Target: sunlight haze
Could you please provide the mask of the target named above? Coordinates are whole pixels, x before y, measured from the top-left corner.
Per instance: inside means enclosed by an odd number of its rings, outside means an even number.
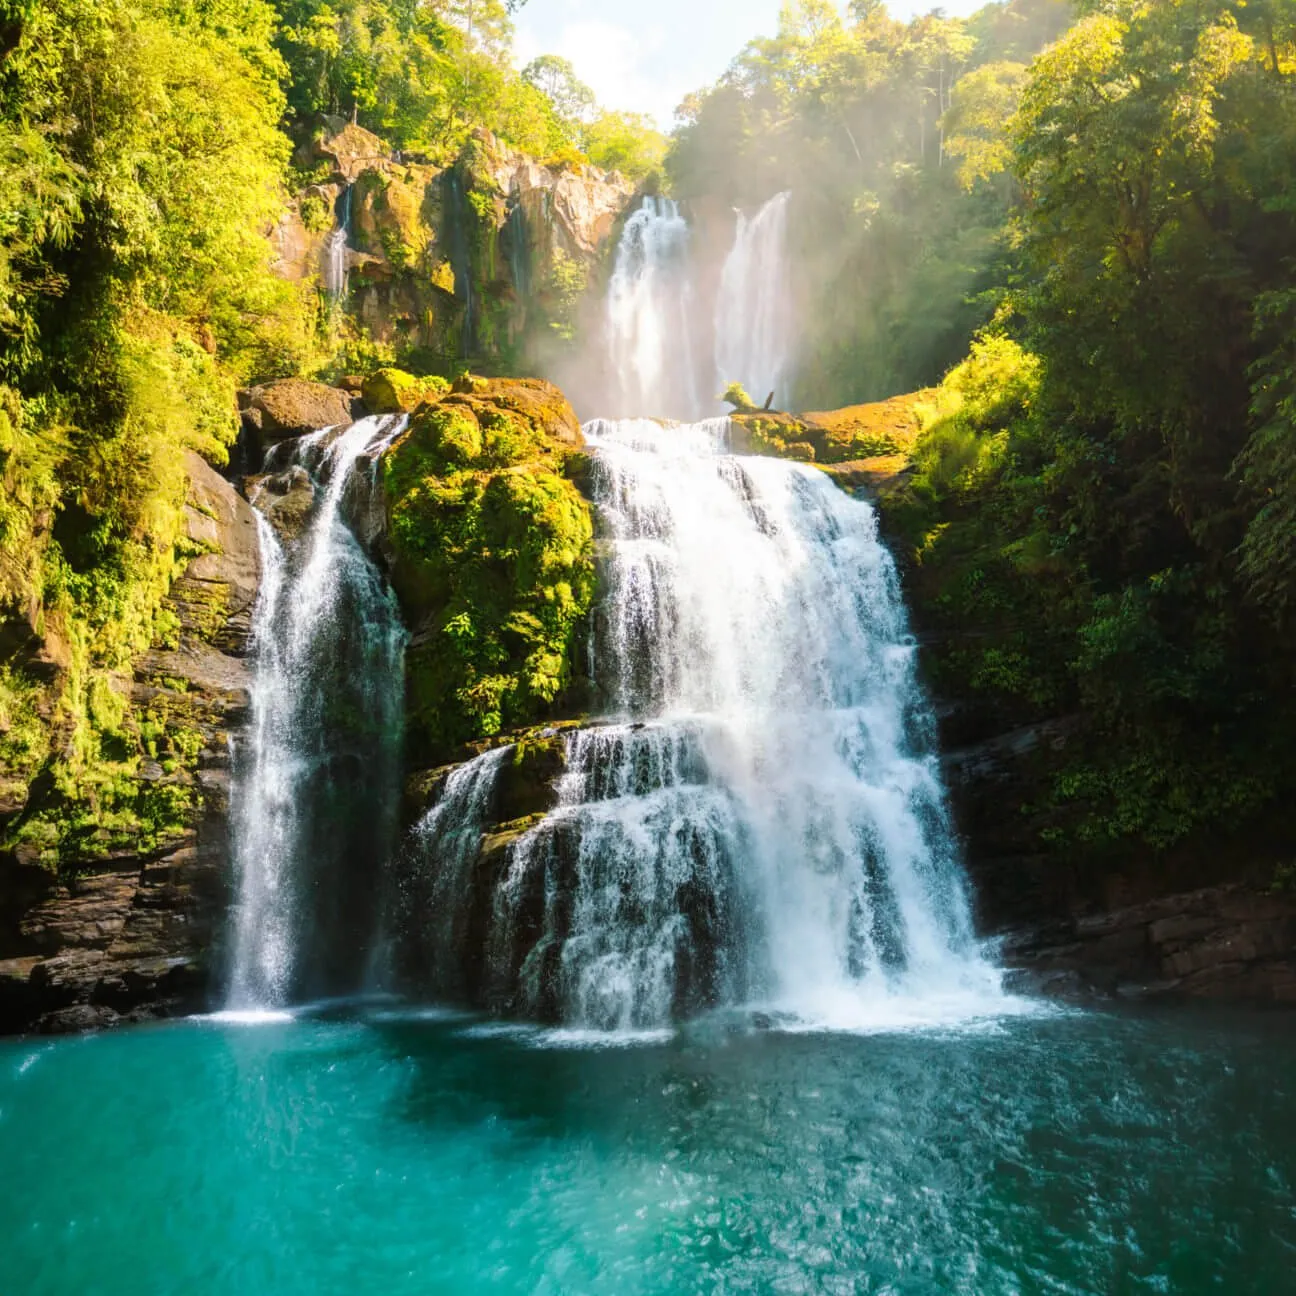
[[[675,108],[685,95],[715,81],[748,40],[775,33],[782,0],[667,0],[647,6],[631,0],[531,0],[516,18],[516,50],[519,67],[545,52],[568,58],[605,107],[654,115],[664,130],[671,127]],[[972,13],[983,0],[953,0],[943,5],[895,0],[888,7],[896,17],[906,17],[940,7],[949,16]]]

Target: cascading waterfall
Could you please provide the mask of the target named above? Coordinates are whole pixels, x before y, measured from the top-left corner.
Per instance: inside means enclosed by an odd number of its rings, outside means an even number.
[[[618,413],[627,414],[652,409],[669,416],[694,417],[705,399],[696,377],[693,329],[694,299],[688,256],[689,228],[675,201],[646,195],[641,206],[626,223],[616,256],[606,304],[606,329],[613,390],[610,397]]]
[[[405,635],[393,595],[342,517],[353,494],[372,490],[377,456],[403,427],[403,418],[367,418],[346,429],[327,429],[272,449],[266,471],[304,470],[321,483],[306,531],[286,550],[263,516],[260,521],[264,576],[252,627],[255,668],[250,732],[235,756],[234,853],[238,886],[227,1007],[238,1010],[277,1008],[304,994],[354,989],[373,944],[379,885],[397,827]]]
[[[570,735],[557,809],[515,843],[493,879],[488,919],[465,917],[467,856],[459,849],[428,854],[443,876],[442,949],[469,934],[488,964],[485,1003],[596,1030],[657,1028],[709,1005],[759,1004],[808,1021],[851,1024],[941,1019],[999,1004],[998,975],[980,959],[945,807],[929,711],[915,677],[915,656],[891,558],[878,539],[875,513],[811,467],[729,454],[727,419],[694,425],[663,427],[651,421],[594,422],[585,431],[595,456],[594,493],[604,540],[603,600],[594,629],[595,671],[612,719]],[[494,752],[459,773],[479,816],[500,759]],[[440,840],[451,822],[472,833],[470,816],[444,799],[427,821]]]
[[[337,301],[345,294],[347,285],[347,271],[346,258],[349,240],[352,190],[349,184],[340,198],[336,224],[325,240],[322,259],[323,279],[325,291],[330,300]]]
[[[718,391],[731,382],[740,382],[754,399],[762,404],[771,391],[776,403],[787,400],[794,338],[790,269],[787,251],[788,218],[791,194],[787,191],[772,198],[752,218],[738,212],[734,244],[723,268],[715,315],[715,353]]]
[[[620,415],[640,414],[648,410],[670,417],[693,420],[718,407],[719,393],[730,383],[739,382],[760,402],[773,390],[776,401],[787,399],[794,358],[791,276],[787,248],[791,194],[784,192],[767,201],[753,217],[737,212],[734,239],[721,271],[712,309],[709,296],[699,296],[696,284],[705,280],[694,261],[689,224],[674,201],[648,196],[627,221],[617,251],[605,307],[605,332],[610,373],[603,399]],[[710,308],[712,320],[699,322],[699,317]]]

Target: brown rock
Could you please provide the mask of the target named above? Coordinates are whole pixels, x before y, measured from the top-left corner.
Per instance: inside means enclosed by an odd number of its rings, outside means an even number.
[[[1026,978],[1018,984],[1045,994],[1058,993],[1074,998],[1082,987],[1087,992],[1138,998],[1200,998],[1218,1000],[1288,1003],[1296,997],[1296,897],[1253,890],[1236,883],[1162,897],[1139,904],[1080,916],[1044,930],[1018,932],[1005,941],[1002,954],[1008,966]]]
[[[229,483],[192,451],[185,459],[191,485],[185,514],[188,538],[208,550],[192,561],[171,592],[180,613],[182,626],[220,649],[240,656],[246,649],[261,575],[260,545],[256,517],[250,505]]]
[[[315,487],[308,473],[298,465],[286,471],[262,478],[250,479],[248,483],[249,494],[262,514],[271,524],[283,542],[292,543],[299,539],[307,526],[316,498]]]
[[[267,443],[329,427],[346,425],[354,421],[352,397],[346,392],[323,384],[295,378],[286,378],[251,389],[249,395],[249,409],[260,411],[262,434]]]

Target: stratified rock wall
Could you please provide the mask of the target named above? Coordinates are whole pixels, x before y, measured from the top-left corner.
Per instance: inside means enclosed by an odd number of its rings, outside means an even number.
[[[172,644],[156,646],[137,662],[129,699],[144,751],[137,780],[191,808],[183,817],[189,826],[149,855],[118,856],[88,864],[80,877],[58,879],[35,861],[17,860],[0,874],[0,1032],[67,1030],[199,1009],[205,1005],[220,961],[219,940],[230,893],[228,827],[231,736],[244,723],[250,704],[250,667],[244,659],[261,572],[257,527],[251,507],[206,463],[192,453],[186,462],[192,483],[186,512],[189,542],[203,550],[172,588],[169,604],[181,627]]]

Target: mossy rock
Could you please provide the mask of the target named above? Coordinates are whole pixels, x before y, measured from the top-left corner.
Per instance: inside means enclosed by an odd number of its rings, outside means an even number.
[[[410,413],[427,400],[435,400],[449,390],[449,383],[439,376],[418,377],[396,368],[383,368],[368,376],[363,383],[362,398],[367,409],[373,414]]]
[[[557,388],[543,382],[474,379],[470,387],[419,406],[407,431],[383,458],[393,583],[414,632],[407,659],[410,731],[416,758],[444,759],[464,744],[539,721],[554,713],[574,679],[579,627],[587,615],[594,590],[592,511],[568,474],[568,459],[577,458],[584,444],[574,412]]]
[[[741,453],[769,455],[825,465],[854,463],[884,457],[907,456],[914,445],[938,394],[929,389],[868,404],[797,416],[775,411],[738,412],[733,418],[735,448]]]

